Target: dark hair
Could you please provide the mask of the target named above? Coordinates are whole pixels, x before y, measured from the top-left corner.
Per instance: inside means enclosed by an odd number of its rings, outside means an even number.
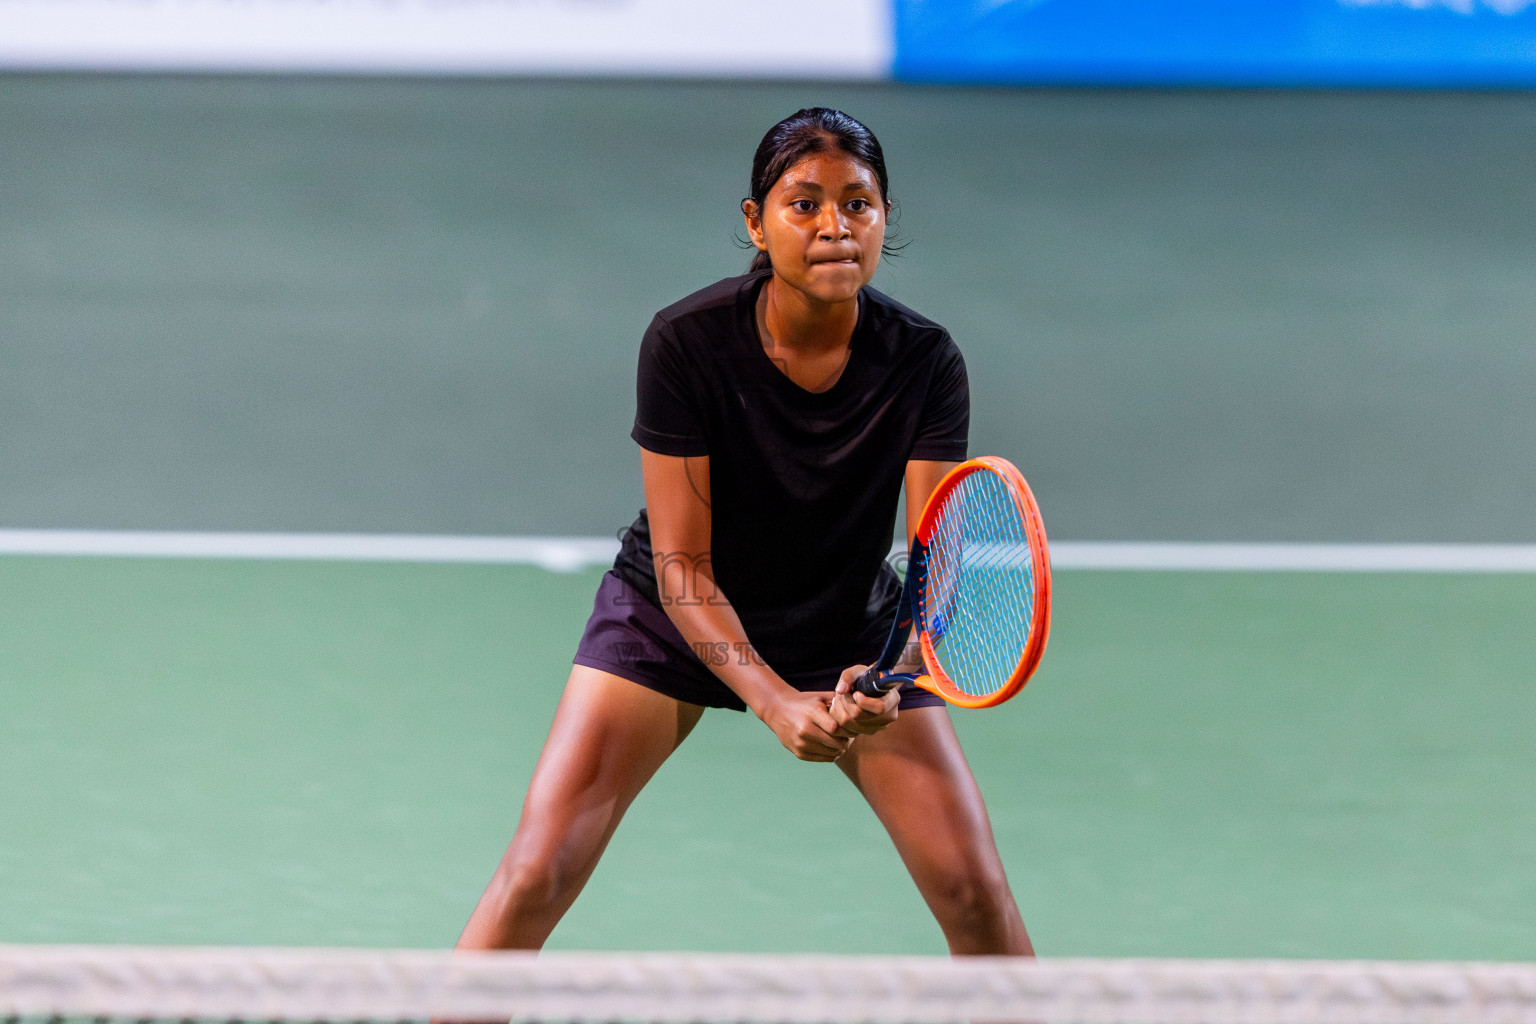
[[[799,110],[770,128],[757,147],[752,165],[748,199],[756,203],[759,210],[763,209],[768,193],[783,174],[803,157],[836,147],[868,166],[876,177],[882,201],[890,205],[888,176],[882,149],[874,134],[858,120],[839,110],[823,107],[813,107]],[[758,250],[748,271],[771,268],[771,259],[765,251]],[[885,246],[883,252],[893,254],[899,247]]]

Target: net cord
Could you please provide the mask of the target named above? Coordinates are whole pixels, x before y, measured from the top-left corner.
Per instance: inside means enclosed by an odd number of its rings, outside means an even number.
[[[937,1024],[975,1020],[1025,1020],[1053,1024],[1536,1024],[1536,964],[1056,959],[718,955],[704,954],[450,953],[403,951],[0,946],[0,1017],[148,1020],[395,1021],[433,1018],[524,1021],[783,1022],[790,1024],[901,1022]]]

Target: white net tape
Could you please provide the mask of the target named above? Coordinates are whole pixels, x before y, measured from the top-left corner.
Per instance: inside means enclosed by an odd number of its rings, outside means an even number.
[[[706,1022],[891,1022],[1032,1021],[1053,1024],[1536,1024],[1536,964],[1052,959],[631,954],[503,953],[457,955],[433,952],[0,946],[0,1017],[141,1020],[345,1021],[464,1020]]]

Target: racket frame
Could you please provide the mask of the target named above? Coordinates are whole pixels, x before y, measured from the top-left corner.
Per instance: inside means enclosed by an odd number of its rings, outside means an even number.
[[[877,662],[854,684],[857,691],[877,698],[903,682],[911,682],[960,707],[974,708],[994,706],[1014,696],[1027,682],[1043,656],[1050,632],[1051,574],[1046,536],[1037,503],[1021,472],[1004,458],[983,455],[958,464],[943,477],[925,503],[909,553],[906,574],[892,630]],[[943,668],[923,619],[923,600],[927,584],[928,546],[938,525],[939,511],[945,500],[960,483],[975,472],[992,472],[1003,478],[1025,528],[1034,579],[1034,605],[1025,650],[1009,679],[995,690],[978,695],[962,691]],[[890,670],[900,661],[913,632],[914,622],[925,673],[897,673]]]

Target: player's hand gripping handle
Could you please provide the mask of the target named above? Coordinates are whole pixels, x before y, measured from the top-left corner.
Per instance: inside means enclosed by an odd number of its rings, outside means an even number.
[[[878,699],[903,682],[911,682],[917,678],[914,674],[904,673],[884,672],[876,665],[865,671],[853,685],[856,691],[870,697]]]

